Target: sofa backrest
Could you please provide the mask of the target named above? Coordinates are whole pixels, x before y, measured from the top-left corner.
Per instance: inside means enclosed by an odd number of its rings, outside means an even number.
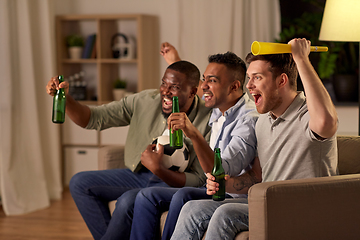
[[[339,172],[341,175],[348,174],[355,174],[360,173],[360,136],[344,136],[339,135],[337,136],[338,156],[338,164]]]

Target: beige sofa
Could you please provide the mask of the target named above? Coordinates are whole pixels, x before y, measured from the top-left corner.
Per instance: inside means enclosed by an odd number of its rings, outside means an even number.
[[[340,176],[261,183],[257,184],[250,188],[249,193],[249,231],[237,235],[235,239],[240,240],[248,239],[253,240],[294,240],[299,239],[303,240],[338,239],[359,239],[360,231],[360,137],[354,136],[338,136],[338,144],[339,168]],[[124,146],[107,146],[99,149],[99,169],[124,168],[123,156],[124,150]],[[167,213],[163,213],[161,220],[161,227],[163,227]]]

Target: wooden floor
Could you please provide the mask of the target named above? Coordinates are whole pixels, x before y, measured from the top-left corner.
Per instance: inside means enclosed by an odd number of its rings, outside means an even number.
[[[52,200],[50,208],[19,216],[6,216],[4,213],[2,208],[0,206],[0,240],[20,240],[24,239],[29,240],[60,240],[64,239],[69,240],[89,240],[93,239],[76,207],[76,206],[68,190],[65,190],[63,194],[63,200],[53,201]]]

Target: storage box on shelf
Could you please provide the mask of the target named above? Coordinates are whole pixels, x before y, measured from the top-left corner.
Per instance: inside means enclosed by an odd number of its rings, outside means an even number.
[[[143,14],[111,14],[109,15],[60,15],[56,17],[57,72],[67,78],[76,74],[82,73],[82,88],[86,87],[86,99],[80,101],[84,104],[91,105],[99,105],[113,101],[113,83],[119,77],[127,79],[127,92],[139,92],[145,89],[158,88],[160,82],[159,67],[159,29],[157,17]],[[127,127],[107,130],[103,133],[92,131],[88,133],[73,124],[68,123],[61,127],[61,140],[64,158],[64,183],[69,180],[66,171],[72,174],[85,169],[82,164],[70,164],[69,160],[77,162],[76,158],[82,158],[85,154],[68,154],[72,149],[81,147],[76,151],[83,153],[87,148],[90,155],[96,155],[93,150],[104,145],[118,144],[126,141]],[[70,59],[65,40],[67,36],[76,34],[82,36],[85,41],[84,51],[90,51],[92,53],[81,55],[88,58]],[[113,53],[114,37],[120,33],[126,36],[132,48],[131,55],[124,57],[120,54],[119,58],[115,58]],[[86,46],[87,39],[94,34],[96,35],[93,48]]]

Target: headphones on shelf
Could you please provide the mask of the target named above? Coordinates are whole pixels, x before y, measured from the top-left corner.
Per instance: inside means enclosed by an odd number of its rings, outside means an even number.
[[[117,33],[112,37],[111,44],[112,48],[113,58],[124,58],[128,57],[129,53],[129,41],[127,36],[121,33]]]

